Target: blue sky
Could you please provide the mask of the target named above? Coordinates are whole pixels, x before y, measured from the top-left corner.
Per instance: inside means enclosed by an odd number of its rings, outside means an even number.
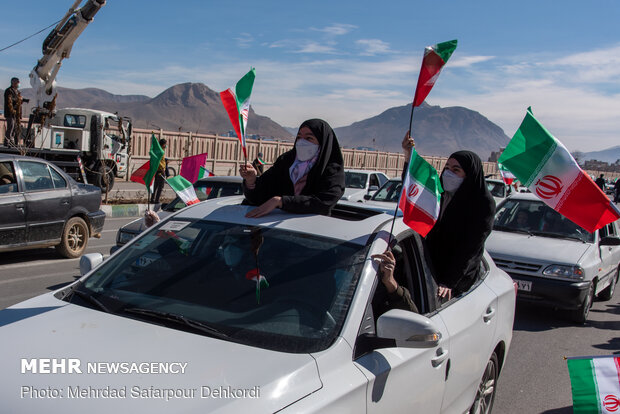
[[[545,126],[571,150],[592,151],[620,145],[620,0],[572,1],[527,0],[517,1],[322,1],[184,1],[109,0],[75,44],[70,58],[65,60],[57,79],[58,85],[73,88],[98,87],[117,94],[140,94],[155,96],[175,83],[201,82],[218,92],[233,85],[253,65],[258,72],[251,101],[255,110],[285,126],[296,126],[309,117],[324,117],[333,127],[348,125],[411,101],[425,45],[458,38],[459,45],[426,101],[432,105],[469,107],[502,127],[509,138],[516,131],[528,106]],[[14,2],[0,1],[0,15],[4,16],[0,31],[0,49],[35,32],[61,18],[73,0],[21,0],[17,9]],[[0,54],[0,87],[7,88],[11,75],[22,78],[22,87],[29,87],[28,74],[40,56],[44,32]]]

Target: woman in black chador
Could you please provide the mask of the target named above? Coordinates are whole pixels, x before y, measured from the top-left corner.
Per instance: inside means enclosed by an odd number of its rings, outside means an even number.
[[[481,259],[484,251],[484,244],[492,229],[495,212],[495,202],[486,185],[482,163],[479,157],[471,151],[458,151],[449,156],[441,175],[441,182],[444,192],[441,197],[440,214],[438,220],[426,237],[427,248],[435,269],[435,277],[439,286],[438,293],[439,297],[451,297],[468,290],[479,276]],[[403,148],[405,155],[409,154],[414,140],[407,134],[403,142]]]
[[[268,214],[276,208],[295,213],[308,213],[329,214],[332,208],[343,195],[345,186],[344,161],[337,138],[328,123],[319,119],[312,119],[304,122],[300,127],[296,139],[294,148],[281,155],[265,173],[257,177],[256,171],[250,163],[240,167],[240,174],[244,179],[243,183],[244,195],[250,204],[260,206],[247,213],[246,217],[260,217]]]

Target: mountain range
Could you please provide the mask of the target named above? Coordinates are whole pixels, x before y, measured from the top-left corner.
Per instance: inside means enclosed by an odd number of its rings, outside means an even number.
[[[92,88],[80,89],[58,88],[57,107],[83,107],[115,112],[133,118],[134,126],[139,128],[172,130],[225,134],[233,128],[223,107],[218,93],[201,83],[182,83],[169,88],[153,98],[143,95],[116,95],[100,89]],[[491,152],[507,145],[509,139],[501,128],[477,112],[463,107],[446,107],[432,106],[425,103],[414,111],[413,135],[416,140],[416,146],[421,154],[446,156],[457,150],[468,149],[478,153],[484,161]],[[400,144],[408,127],[411,108],[410,104],[391,108],[376,116],[356,122],[348,126],[335,128],[336,134],[342,146],[351,147],[369,147],[387,151],[400,151]],[[281,139],[293,139],[297,129],[283,127],[266,116],[257,114],[252,106],[248,120],[248,134]],[[23,97],[33,99],[32,89],[22,89]],[[24,114],[29,113],[30,108],[24,107]]]
[[[585,152],[582,157],[583,160],[595,160],[607,162],[611,164],[615,162],[620,159],[620,145],[618,146],[612,147],[608,149],[599,151]]]

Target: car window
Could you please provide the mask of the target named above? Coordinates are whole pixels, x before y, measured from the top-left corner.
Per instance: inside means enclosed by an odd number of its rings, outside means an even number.
[[[365,188],[368,174],[356,172],[345,171],[345,188],[363,189]]]
[[[488,182],[487,180],[487,187],[492,196],[500,198],[502,198],[506,197],[506,188],[504,184],[503,183],[495,182]]]
[[[377,175],[379,182],[379,187],[383,185],[388,179],[388,177],[383,174],[377,174]]]
[[[64,119],[64,127],[84,128],[86,124],[86,116],[82,115],[65,114]]]
[[[17,182],[14,170],[13,163],[8,161],[6,162],[0,162],[0,194],[13,193],[18,191]]]
[[[402,182],[394,180],[392,181],[388,181],[373,195],[372,200],[376,201],[393,202],[398,202],[400,195],[402,186]]]
[[[50,170],[54,186],[57,189],[62,188],[66,188],[67,184],[66,180],[53,168],[50,168]]]
[[[379,181],[376,174],[372,174],[371,173],[370,178],[369,186],[375,186],[379,187]]]
[[[19,164],[22,170],[22,177],[24,181],[25,191],[37,191],[54,189],[54,186],[47,164],[31,161],[19,161]]]
[[[327,348],[338,335],[346,317],[368,248],[339,240],[282,230],[208,221],[168,221],[157,225],[106,261],[81,286],[114,312],[134,317],[137,309],[174,314],[213,328],[232,341],[285,352],[316,352]]]
[[[496,215],[494,225],[494,230],[514,232],[524,232],[543,237],[563,238],[574,239],[591,243],[594,241],[594,234],[587,231],[566,218],[540,201],[528,200],[513,200],[509,199],[499,207]]]

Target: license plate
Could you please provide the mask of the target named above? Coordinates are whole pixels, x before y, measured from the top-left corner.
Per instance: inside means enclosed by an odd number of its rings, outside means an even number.
[[[532,288],[532,282],[530,281],[526,281],[514,279],[513,280],[516,284],[517,282],[517,288],[519,291],[523,291],[530,292]]]

